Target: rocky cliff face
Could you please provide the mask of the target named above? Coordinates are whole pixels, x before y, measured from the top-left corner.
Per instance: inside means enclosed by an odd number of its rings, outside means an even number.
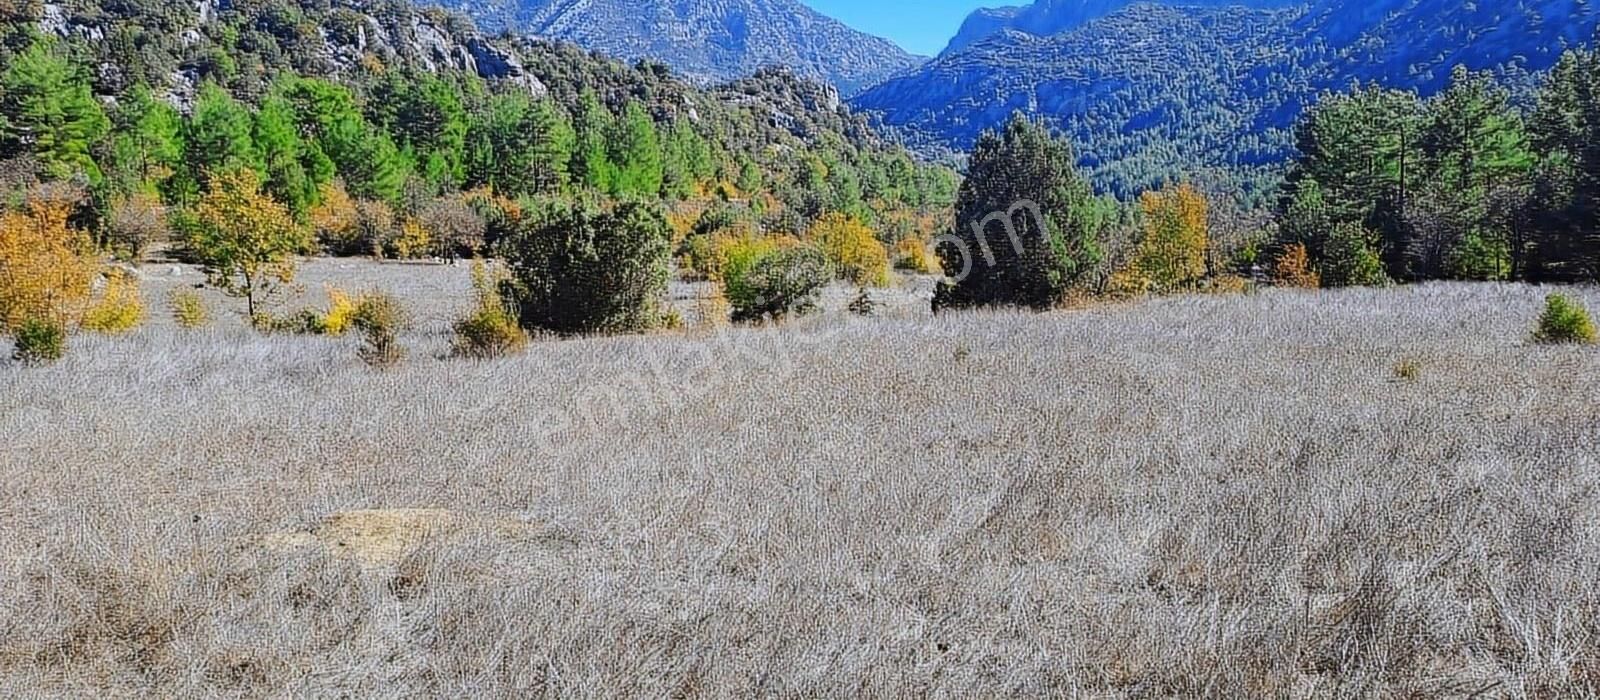
[[[117,94],[136,81],[164,86],[175,104],[187,107],[203,77],[229,57],[227,43],[244,40],[219,30],[223,23],[253,25],[248,64],[260,60],[259,54],[278,55],[306,75],[336,77],[374,65],[410,65],[429,72],[464,71],[492,81],[515,85],[537,96],[547,94],[546,86],[525,68],[514,44],[490,39],[464,21],[441,12],[358,0],[337,0],[333,5],[271,6],[255,17],[240,18],[251,9],[227,0],[165,2],[156,28],[150,12],[134,11],[121,14],[77,0],[40,5],[36,21],[39,31],[75,41],[102,55],[97,72],[97,86],[103,94]],[[135,33],[144,34],[149,46],[132,60],[125,60],[117,39]],[[270,36],[271,50],[262,50]]]
[[[921,61],[885,39],[858,32],[793,0],[431,0],[470,15],[485,27],[511,29],[571,41],[600,52],[632,60],[651,59],[664,62],[688,77],[705,82],[719,82],[747,76],[765,67],[782,66],[804,76],[826,80],[848,96],[916,65]]]

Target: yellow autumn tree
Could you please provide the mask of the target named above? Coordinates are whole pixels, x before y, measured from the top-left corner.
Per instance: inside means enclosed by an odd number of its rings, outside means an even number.
[[[286,206],[262,192],[259,176],[247,167],[214,175],[208,190],[193,210],[193,233],[190,244],[206,271],[211,284],[231,296],[245,299],[251,320],[260,319],[258,305],[275,290],[276,285],[292,282],[296,269],[295,254],[309,246],[308,234],[296,221]]]
[[[1177,187],[1143,193],[1140,200],[1144,221],[1144,236],[1130,266],[1132,272],[1151,292],[1168,293],[1194,288],[1206,275],[1206,253],[1209,243],[1208,204],[1204,196],[1187,183]]]
[[[100,265],[88,235],[68,224],[73,202],[64,198],[35,197],[22,208],[0,215],[0,332],[10,334],[27,322],[47,322],[61,328],[77,321],[89,300]]]
[[[395,237],[391,245],[396,258],[404,260],[426,257],[433,249],[434,237],[430,229],[415,217],[406,217],[401,224],[399,230],[399,235]]]
[[[336,255],[352,255],[364,252],[360,214],[356,202],[340,183],[330,182],[319,187],[319,202],[311,211],[309,217],[318,241],[328,253]]]
[[[857,285],[868,286],[884,286],[888,284],[889,263],[887,251],[868,226],[856,218],[842,214],[827,214],[812,225],[811,236],[844,278]]]

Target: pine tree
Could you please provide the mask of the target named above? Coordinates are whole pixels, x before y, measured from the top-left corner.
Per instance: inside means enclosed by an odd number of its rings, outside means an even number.
[[[251,168],[259,173],[262,169],[259,154],[255,147],[253,136],[254,119],[248,108],[236,100],[222,88],[207,81],[200,89],[189,122],[186,136],[187,158],[193,181],[203,188],[209,187],[209,177],[218,172],[243,168]]]
[[[183,169],[185,150],[183,136],[184,124],[181,116],[174,107],[156,98],[148,86],[138,85],[131,89],[115,112],[110,177],[116,190],[125,195],[137,192],[161,192],[174,200],[169,183]]]
[[[297,217],[304,217],[315,203],[320,183],[309,173],[305,163],[307,155],[296,125],[291,102],[279,96],[270,96],[262,104],[256,115],[254,131],[254,142],[259,151],[265,174],[264,189],[276,199],[286,204]]]
[[[1045,126],[1018,113],[999,132],[987,131],[979,139],[971,156],[969,172],[957,199],[954,234],[938,247],[945,272],[955,281],[941,285],[934,302],[935,308],[1000,305],[1010,305],[1044,309],[1061,302],[1071,289],[1085,285],[1101,256],[1099,234],[1104,221],[1089,185],[1078,169],[1071,143]]]
[[[102,172],[92,156],[92,152],[110,130],[112,124],[93,95],[88,79],[58,51],[54,39],[39,39],[10,61],[0,78],[0,94],[5,96],[0,111],[4,116],[3,151],[33,153],[52,177],[64,178],[83,172],[93,183],[103,180]]]
[[[611,158],[608,142],[615,120],[593,91],[586,91],[580,97],[578,109],[574,120],[575,144],[570,171],[575,184],[601,192],[610,192],[614,190],[617,176],[616,167]]]
[[[653,121],[640,103],[630,101],[625,109],[623,117],[614,124],[611,160],[616,165],[616,175],[610,190],[613,195],[652,198],[660,195],[664,177],[664,168],[660,140]]]

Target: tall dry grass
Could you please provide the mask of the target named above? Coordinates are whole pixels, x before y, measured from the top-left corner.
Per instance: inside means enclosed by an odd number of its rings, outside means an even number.
[[[115,339],[83,337],[57,366],[0,371],[0,694],[19,695],[853,696],[1576,697],[1600,695],[1600,356],[1585,348],[1532,346],[1527,336],[1544,294],[1521,286],[1442,285],[1419,288],[1174,299],[1069,313],[810,320],[775,328],[535,344],[522,356],[476,364],[428,359],[448,339],[426,328],[406,337],[413,358],[390,372],[367,371],[344,339],[260,337],[227,327],[187,333],[156,327]],[[1393,370],[1404,359],[1419,369],[1404,381]]]

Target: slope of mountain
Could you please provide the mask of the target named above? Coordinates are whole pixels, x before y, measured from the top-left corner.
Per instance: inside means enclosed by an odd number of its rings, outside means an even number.
[[[849,95],[917,65],[921,60],[884,39],[859,32],[794,0],[430,0],[468,13],[485,27],[516,30],[575,42],[584,47],[631,60],[650,59],[662,61],[689,77],[707,81],[724,81],[746,76],[766,66],[783,66],[803,75],[824,79]]]
[[[1033,4],[1021,7],[983,8],[972,13],[941,55],[956,53],[1005,29],[1020,31],[1039,36],[1048,36],[1076,28],[1092,20],[1107,16],[1138,2],[1138,0],[1039,0]],[[1174,4],[1196,7],[1216,7],[1235,6],[1265,9],[1293,6],[1302,0],[1183,0]]]
[[[200,84],[213,81],[248,102],[264,94],[275,78],[287,74],[331,78],[363,91],[392,71],[424,71],[458,82],[481,80],[493,89],[520,90],[573,110],[584,90],[592,90],[614,108],[631,99],[644,99],[661,121],[683,113],[707,130],[729,135],[728,146],[754,153],[824,142],[868,150],[886,146],[863,117],[852,113],[833,88],[782,70],[770,70],[715,90],[696,86],[658,65],[631,65],[564,42],[512,36],[488,37],[463,16],[398,0],[265,0],[247,3],[212,0],[149,0],[103,4],[97,0],[59,0],[0,13],[0,66],[35,33],[57,36],[90,66],[94,92],[110,100],[121,96],[134,85],[145,84],[186,110]]]
[[[1272,167],[1291,151],[1288,129],[1302,109],[1324,90],[1345,88],[1355,79],[1431,93],[1445,85],[1455,64],[1523,76],[1549,68],[1566,48],[1588,41],[1600,22],[1600,8],[1587,0],[1516,0],[1470,3],[1453,0],[1316,0],[1289,8],[1201,7],[1185,0],[1182,7],[1114,0],[1043,0],[1028,8],[1000,12],[975,22],[1011,17],[989,35],[859,95],[852,102],[916,144],[965,149],[984,128],[995,126],[1015,109],[1039,114],[1074,136],[1101,186],[1124,195],[1190,171],[1212,167],[1249,171]],[[1074,20],[1096,10],[1123,5],[1104,16],[1052,34],[1039,17]]]

